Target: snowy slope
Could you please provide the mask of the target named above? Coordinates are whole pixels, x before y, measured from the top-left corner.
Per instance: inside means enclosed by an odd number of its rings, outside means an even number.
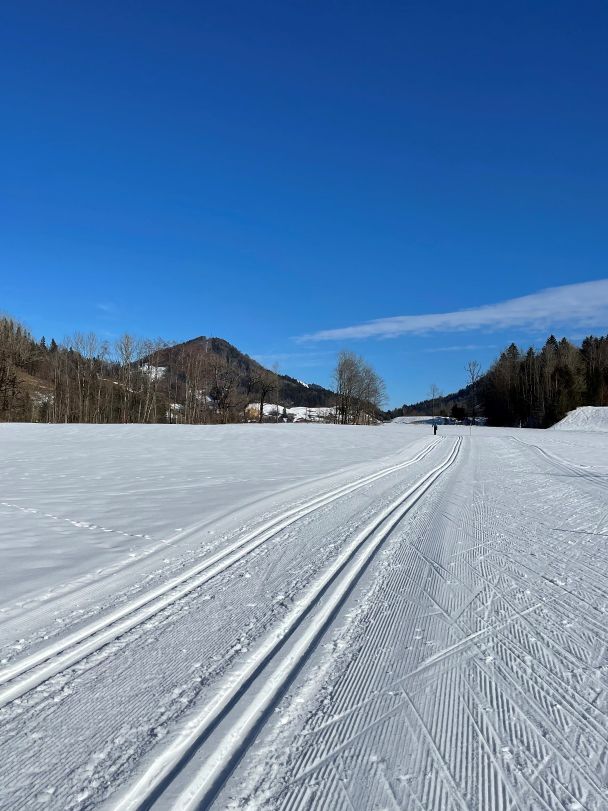
[[[0,624],[0,808],[107,809],[357,809],[410,808],[428,811],[605,810],[607,793],[608,641],[608,514],[608,434],[442,427],[435,439],[429,426],[397,424],[371,428],[314,425],[182,426],[0,426],[5,464],[0,472],[2,587]]]
[[[576,409],[570,412],[558,423],[552,426],[553,430],[558,430],[597,431],[608,432],[608,407],[583,406]]]

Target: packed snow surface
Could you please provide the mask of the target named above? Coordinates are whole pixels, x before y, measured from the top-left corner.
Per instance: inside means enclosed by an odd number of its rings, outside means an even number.
[[[576,409],[570,412],[559,422],[553,426],[554,430],[599,431],[608,432],[608,407],[583,406]]]
[[[26,600],[97,579],[106,572],[129,566],[152,553],[165,554],[167,547],[189,542],[193,533],[209,540],[249,510],[252,515],[270,508],[281,492],[359,464],[379,460],[394,450],[392,437],[371,428],[348,427],[340,432],[329,426],[280,426],[270,425],[212,426],[114,426],[0,425],[2,460],[0,471],[0,553],[0,617],[5,603]]]
[[[608,792],[608,511],[608,433],[515,430],[440,426],[437,438],[428,424],[391,424],[379,427],[283,424],[227,426],[80,426],[0,425],[0,809],[117,809],[395,809],[506,811],[544,809],[605,811]]]

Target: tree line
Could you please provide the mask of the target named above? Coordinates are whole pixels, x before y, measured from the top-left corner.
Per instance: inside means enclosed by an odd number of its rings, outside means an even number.
[[[429,415],[454,419],[458,421],[474,421],[481,416],[492,426],[516,426],[546,428],[561,420],[568,412],[580,406],[608,406],[608,337],[587,336],[579,347],[563,337],[560,341],[552,334],[540,349],[520,349],[513,343],[504,350],[483,376],[477,361],[470,361],[463,370],[466,374],[467,385],[457,392],[444,396],[433,383],[429,389],[429,399],[386,412],[385,417]]]
[[[38,342],[23,325],[9,317],[0,317],[0,420],[11,421],[86,423],[172,423],[195,424],[229,423],[268,419],[264,409],[265,403],[280,404],[281,385],[278,371],[265,369],[257,364],[245,365],[229,353],[206,352],[195,341],[173,347],[161,340],[138,339],[126,333],[112,342],[101,339],[93,333],[75,333],[59,345],[53,338],[48,345],[44,337]],[[338,359],[336,381],[338,385],[327,420],[345,423],[368,422],[379,416],[384,385],[362,358],[343,352]],[[297,382],[286,377],[289,386]],[[257,412],[249,407],[257,402]],[[282,407],[276,417],[285,412]]]
[[[481,406],[490,425],[536,427],[549,427],[563,418],[570,411],[583,405],[608,406],[608,337],[586,337],[579,348],[565,338],[558,341],[552,334],[539,351],[531,347],[523,352],[513,343],[501,354],[480,382],[479,390]]]
[[[193,424],[238,422],[245,420],[247,407],[257,396],[263,401],[276,383],[277,375],[262,369],[254,374],[245,372],[235,361],[212,352],[204,353],[186,345],[176,349],[160,339],[138,339],[126,333],[112,342],[102,340],[93,333],[75,333],[60,344],[53,339],[47,346],[44,336],[38,343],[23,326],[11,318],[3,317],[0,321],[0,419],[8,421],[28,421],[82,423],[178,423]]]

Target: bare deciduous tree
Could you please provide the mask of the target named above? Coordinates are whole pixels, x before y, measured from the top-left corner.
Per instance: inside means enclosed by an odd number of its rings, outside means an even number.
[[[429,398],[432,403],[432,417],[434,422],[435,414],[435,401],[442,397],[442,393],[435,383],[432,383],[429,388]]]
[[[478,382],[481,376],[481,366],[477,360],[469,360],[465,367],[469,379],[469,383],[471,387],[472,399],[472,423],[475,424],[478,406],[477,387]]]
[[[255,389],[257,390],[259,398],[259,411],[258,420],[261,424],[264,419],[264,407],[267,397],[275,388],[275,377],[272,372],[265,369],[263,369],[255,376]]]
[[[337,362],[333,375],[334,387],[337,399],[336,408],[336,422],[343,424],[352,424],[369,423],[373,421],[385,398],[385,390],[384,383],[371,366],[366,363],[363,358],[350,351],[341,351],[338,356]]]

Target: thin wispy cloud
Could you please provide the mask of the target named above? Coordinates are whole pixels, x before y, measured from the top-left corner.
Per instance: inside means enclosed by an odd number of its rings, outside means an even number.
[[[377,338],[391,338],[407,334],[447,333],[479,330],[496,331],[515,327],[526,330],[551,329],[563,326],[578,328],[608,328],[608,279],[544,289],[536,293],[492,304],[450,312],[398,316],[379,319],[352,326],[323,330],[297,338],[300,342]]]
[[[427,353],[457,352],[495,349],[499,346],[496,344],[467,344],[463,345],[454,345],[435,347],[426,347],[416,351],[417,353],[421,351]]]
[[[110,302],[99,302],[96,304],[96,308],[103,313],[107,315],[113,315],[117,314],[118,307],[114,303]]]

